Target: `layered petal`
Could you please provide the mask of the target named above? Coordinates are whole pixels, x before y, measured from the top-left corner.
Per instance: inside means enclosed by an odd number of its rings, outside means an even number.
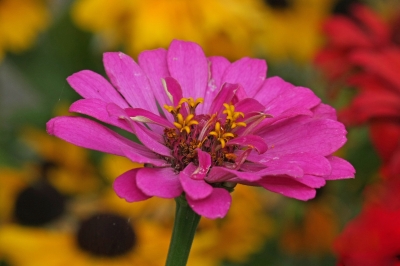
[[[194,200],[196,200],[203,199],[207,197],[212,193],[213,189],[213,187],[202,179],[195,179],[191,177],[196,169],[196,166],[193,164],[189,164],[184,170],[179,173],[179,179],[184,190],[187,196]]]
[[[183,96],[186,97],[192,97],[196,99],[204,96],[208,81],[208,63],[203,51],[197,43],[174,40],[170,44],[167,55],[167,61],[170,75],[178,81],[182,88]]]
[[[113,184],[113,188],[116,193],[119,197],[124,199],[128,202],[135,202],[145,200],[151,197],[143,193],[141,189],[139,189],[136,183],[137,172],[141,169],[137,168],[128,171],[116,178]]]
[[[128,107],[127,103],[105,78],[98,74],[89,70],[85,70],[75,73],[67,78],[68,82],[74,90],[84,98],[89,99],[100,99],[108,103],[112,102],[124,108]]]
[[[207,197],[202,199],[196,200],[193,199],[188,196],[186,196],[189,205],[197,214],[201,215],[210,219],[223,218],[227,213],[230,207],[232,200],[230,193],[226,190],[222,188],[213,188],[212,193]]]
[[[131,107],[140,108],[150,111],[154,113],[158,113],[154,94],[146,74],[132,58],[125,54],[120,52],[109,52],[104,54],[103,59],[105,70],[112,83],[124,97]]]
[[[311,199],[315,197],[316,193],[315,189],[301,183],[289,177],[281,176],[277,177],[267,176],[260,181],[258,181],[258,184],[266,189],[271,191],[277,193],[281,194],[285,196],[301,200],[307,200]]]
[[[179,176],[176,174],[172,168],[140,168],[137,173],[136,176],[137,187],[145,194],[149,196],[155,196],[163,198],[174,198],[179,196],[183,191],[181,184],[179,180]]]
[[[239,84],[245,89],[246,93],[249,97],[253,97],[257,92],[264,81],[266,77],[267,71],[267,66],[264,60],[248,58],[247,57],[239,60],[229,65],[224,74],[222,78],[223,82],[234,84]]]

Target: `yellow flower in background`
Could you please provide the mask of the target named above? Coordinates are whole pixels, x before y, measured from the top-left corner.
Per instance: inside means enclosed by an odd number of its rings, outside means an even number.
[[[7,51],[14,52],[20,52],[32,46],[39,32],[43,31],[49,25],[49,17],[50,15],[43,0],[0,0],[0,61]]]
[[[100,179],[96,172],[93,164],[90,160],[88,151],[66,142],[48,135],[45,131],[32,128],[27,128],[23,131],[22,138],[33,150],[37,155],[40,164],[34,163],[33,165],[38,171],[36,175],[44,177],[62,193],[67,194],[87,193],[92,192],[98,189],[101,183]]]
[[[193,0],[189,1],[179,0],[156,0],[138,1],[118,0],[114,1],[102,0],[76,0],[72,10],[72,17],[76,24],[82,28],[98,35],[101,39],[102,49],[118,49],[122,46],[128,54],[136,57],[140,51],[168,46],[172,39],[190,40],[199,43],[204,49],[207,55],[221,55],[233,60],[237,59],[243,56],[264,56],[273,61],[292,60],[302,63],[309,62],[320,45],[322,40],[320,29],[322,21],[329,15],[335,0]]]
[[[0,250],[5,261],[11,265],[20,266],[62,266],[66,265],[83,266],[130,266],[134,265],[155,266],[163,265],[170,236],[159,230],[159,226],[149,223],[137,222],[112,214],[98,214],[87,219],[74,231],[67,232],[37,228],[32,228],[15,225],[8,225],[0,228]]]
[[[0,168],[0,227],[3,223],[11,221],[14,209],[14,203],[16,196],[22,188],[26,186],[27,181],[27,173],[22,171],[9,168]]]
[[[329,15],[335,0],[265,0],[266,4],[266,10],[263,23],[264,27],[263,32],[263,52],[267,58],[273,61],[292,60],[302,63],[310,62],[316,51],[322,44],[322,36],[320,30],[323,20]]]
[[[213,220],[202,217],[192,247],[188,265],[193,266],[208,266],[219,265],[222,260],[229,260],[235,262],[243,262],[252,254],[258,251],[262,248],[267,237],[272,235],[273,227],[271,219],[268,217],[264,208],[263,201],[256,188],[251,188],[243,186],[235,189],[235,193],[232,193],[233,203],[227,216],[223,219]],[[175,205],[173,201],[156,198],[152,198],[143,202],[129,203],[115,195],[114,191],[110,189],[104,198],[103,205],[108,209],[112,209],[120,214],[128,215],[136,221],[142,221],[148,223],[157,224],[163,227],[166,235],[171,236],[174,217],[174,211]],[[105,155],[102,164],[103,168],[102,172],[112,179],[132,168],[141,167],[141,165],[133,163],[126,158],[110,155]],[[166,245],[165,251],[169,248]]]
[[[257,47],[257,40],[263,24],[262,11],[264,4],[258,0],[193,0],[189,1],[175,0],[148,0],[144,1],[134,0],[117,0],[113,1],[105,0],[77,0],[72,9],[72,17],[78,26],[86,30],[99,34],[102,38],[101,43],[107,42],[105,49],[116,48],[122,45],[126,52],[134,56],[143,50],[169,46],[172,39],[190,40],[196,42],[204,48],[206,55],[221,55],[233,59],[237,59],[243,56],[253,55]]]

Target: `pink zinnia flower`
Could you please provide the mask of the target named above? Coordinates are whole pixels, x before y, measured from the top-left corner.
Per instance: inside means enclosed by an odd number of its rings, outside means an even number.
[[[192,209],[200,215],[210,218],[225,217],[231,203],[230,191],[237,183],[261,187],[296,199],[307,200],[315,197],[316,189],[325,185],[326,180],[354,177],[354,168],[345,160],[331,155],[346,142],[346,131],[342,123],[337,121],[334,109],[321,103],[320,99],[309,89],[292,85],[277,77],[266,78],[267,67],[264,60],[244,58],[232,63],[222,57],[206,57],[198,45],[191,42],[173,41],[168,50],[158,49],[144,52],[139,55],[138,64],[130,57],[122,53],[105,53],[103,58],[105,69],[111,83],[96,73],[86,70],[74,74],[68,78],[69,84],[84,98],[72,104],[69,111],[88,115],[98,120],[123,129],[133,134],[140,140],[139,144],[120,135],[99,123],[83,117],[56,117],[46,124],[49,133],[79,146],[126,157],[135,162],[144,163],[144,167],[126,172],[115,180],[114,187],[116,194],[130,202],[145,200],[153,196],[165,198],[173,198],[184,195]]]

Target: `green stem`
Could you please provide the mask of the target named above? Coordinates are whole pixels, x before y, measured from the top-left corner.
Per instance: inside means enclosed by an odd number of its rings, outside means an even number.
[[[201,216],[194,212],[187,202],[183,195],[179,197],[175,198],[176,204],[176,210],[175,217],[174,226],[167,259],[166,266],[185,266],[187,262],[197,226],[200,220]]]

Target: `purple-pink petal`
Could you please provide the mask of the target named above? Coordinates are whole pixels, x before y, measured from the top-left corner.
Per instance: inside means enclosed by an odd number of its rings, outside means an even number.
[[[252,98],[247,98],[243,100],[242,100],[235,104],[235,111],[238,112],[242,112],[245,114],[245,118],[247,118],[247,114],[252,113],[260,113],[264,112],[265,108],[265,106],[264,106],[256,100]]]
[[[106,72],[112,83],[124,97],[131,107],[146,109],[154,113],[158,113],[154,95],[150,84],[146,75],[131,57],[121,52],[109,52],[103,54],[103,60]]]
[[[174,107],[178,105],[179,101],[183,98],[183,94],[181,86],[178,82],[177,80],[172,77],[166,77],[164,78],[166,93],[170,95],[169,96],[171,101],[167,104],[169,105],[173,105]]]
[[[194,200],[197,200],[202,199],[209,196],[212,192],[213,191],[213,187],[202,179],[194,179],[191,177],[193,173],[196,169],[196,166],[193,164],[189,164],[184,170],[179,173],[179,179],[183,188],[183,189],[188,196]]]
[[[113,184],[113,188],[116,193],[119,197],[124,199],[128,202],[135,202],[145,200],[151,197],[147,195],[142,192],[138,187],[136,183],[136,180],[137,174],[140,168],[135,168],[137,169],[132,169],[124,173],[115,179],[114,183]]]
[[[135,121],[136,121],[144,123],[150,123],[162,126],[164,128],[173,128],[174,126],[172,123],[165,119],[160,116],[146,110],[139,108],[128,108],[124,110],[128,116]]]
[[[222,76],[226,69],[230,64],[230,63],[226,58],[218,56],[208,57],[210,68],[210,79],[209,77],[207,88],[204,95],[204,103],[198,107],[199,113],[207,113],[210,108],[212,102],[215,97],[218,93],[221,88],[222,84]]]
[[[246,92],[249,97],[253,97],[257,92],[264,81],[266,77],[267,70],[267,66],[265,60],[249,58],[242,58],[235,62],[230,65],[226,70],[221,81],[234,84],[240,84],[244,88]]]
[[[201,150],[202,149],[197,148],[196,151],[197,151],[199,164],[197,168],[192,172],[191,178],[196,180],[200,180],[204,179],[208,172],[212,164],[211,157],[208,153]]]
[[[324,179],[328,180],[332,180],[341,179],[354,178],[356,172],[354,168],[350,163],[343,159],[335,156],[328,156],[327,158],[331,164],[332,170],[331,174]]]
[[[122,147],[121,150],[124,156],[131,160],[133,162],[147,164],[158,167],[165,167],[171,165],[165,161],[166,160],[160,158],[156,153],[148,152],[138,152],[138,150],[127,148]]]
[[[301,117],[299,118],[292,118],[258,130],[253,134],[261,135],[269,146],[268,154],[271,156],[280,156],[284,154],[305,152],[316,153],[325,156],[329,155],[338,150],[346,141],[346,131],[343,124],[337,121],[325,119],[324,120],[314,119],[307,117]]]
[[[192,199],[187,194],[186,198],[190,207],[198,214],[205,217],[210,219],[223,218],[227,213],[230,207],[232,200],[230,193],[226,190],[222,188],[214,188],[212,192],[208,197],[198,200]]]
[[[250,182],[254,182],[260,180],[262,177],[262,175],[256,172],[249,172],[239,171],[235,170],[224,167],[213,166],[215,167],[212,167],[209,173],[206,178],[206,181],[210,183],[217,183],[227,181],[235,180],[236,182],[245,181]]]
[[[70,106],[69,111],[91,116],[92,117],[97,119],[100,121],[116,126],[125,130],[129,132],[132,132],[130,125],[125,121],[115,116],[110,115],[107,109],[107,105],[110,104],[100,99],[92,98],[90,99],[81,99],[75,102]]]
[[[131,127],[134,133],[137,137],[143,144],[145,146],[150,150],[156,153],[166,156],[170,156],[170,150],[165,145],[161,144],[162,140],[162,136],[153,131],[150,130],[143,126],[143,125],[133,121],[127,114],[125,110],[123,110],[117,105],[111,103],[107,105],[107,109],[109,113],[114,115],[120,118],[125,120]]]
[[[140,168],[137,174],[137,185],[141,191],[145,194],[149,196],[155,196],[163,198],[174,198],[180,195],[183,191],[179,178],[178,174],[176,174],[172,168],[168,167],[169,168]]]
[[[337,120],[337,117],[336,110],[332,107],[328,105],[321,103],[312,109],[314,114],[314,117],[317,118],[322,119],[326,119]]]
[[[268,146],[264,139],[258,136],[254,135],[248,135],[244,136],[240,136],[232,139],[228,141],[226,145],[235,145],[244,146],[244,147],[248,146],[255,149],[258,153],[262,154],[264,153],[268,150]]]
[[[303,184],[298,182],[291,178],[282,176],[277,177],[269,176],[265,176],[262,180],[258,181],[258,184],[270,191],[281,194],[285,196],[301,200],[307,200],[311,199],[315,197],[316,193],[315,189]]]
[[[149,81],[154,95],[160,106],[162,106],[165,104],[170,104],[167,94],[166,94],[161,80],[166,77],[170,76],[167,63],[167,51],[162,48],[153,50],[145,51],[139,54],[138,59],[139,65],[146,75]]]
[[[106,102],[113,102],[123,108],[129,107],[127,103],[105,78],[98,74],[89,70],[84,70],[79,72],[75,73],[67,78],[67,80],[71,87],[84,98],[89,99],[100,99]]]
[[[122,156],[124,155],[120,148],[136,149],[134,148],[138,144],[119,135],[113,131],[89,119],[78,117],[59,116],[48,121],[46,125],[48,133],[78,146],[104,152]]]
[[[192,42],[180,41],[175,40],[170,43],[167,55],[167,61],[170,75],[178,81],[182,88],[183,96],[196,98],[203,97],[207,86],[209,72],[208,69],[208,62],[201,47],[197,44]]]
[[[211,114],[221,113],[224,108],[223,104],[226,103],[230,103],[235,95],[236,91],[238,90],[239,86],[240,85],[236,84],[225,83],[219,92],[213,100],[208,113]]]

